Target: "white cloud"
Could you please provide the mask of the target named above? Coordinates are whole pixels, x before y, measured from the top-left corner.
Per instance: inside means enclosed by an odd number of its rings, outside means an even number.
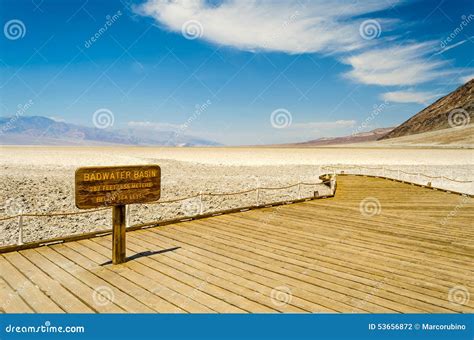
[[[474,79],[474,73],[472,74],[470,74],[466,76],[460,77],[459,79],[462,83],[466,83],[471,80]]]
[[[343,59],[344,62],[352,66],[353,69],[346,74],[346,76],[360,83],[388,86],[401,85],[413,85],[423,83],[454,73],[445,69],[447,62],[443,61],[430,60],[426,57],[433,52],[434,43],[430,42],[416,43],[382,48],[377,48]]]
[[[381,95],[382,99],[386,101],[400,103],[411,103],[426,104],[432,100],[440,96],[440,95],[435,93],[429,92],[418,92],[411,89],[407,90],[388,92]]]
[[[356,120],[339,120],[335,121],[317,122],[296,123],[291,125],[290,128],[297,129],[301,129],[324,130],[328,130],[352,127],[356,124]]]
[[[143,129],[145,130],[166,131],[177,131],[181,129],[182,129],[182,125],[177,124],[165,123],[154,122],[146,121],[130,121],[127,125],[131,128]]]
[[[399,0],[367,0],[363,1],[343,0],[289,0],[285,1],[265,0],[222,0],[216,5],[212,5],[206,0],[149,0],[135,9],[136,13],[154,18],[165,29],[186,35],[183,31],[191,21],[189,33],[193,35],[191,39],[202,39],[213,43],[250,51],[277,51],[291,54],[318,53],[325,55],[335,55],[344,63],[353,68],[345,75],[357,83],[387,86],[413,85],[435,80],[444,76],[452,75],[453,71],[447,70],[447,62],[433,59],[439,44],[435,42],[412,42],[400,44],[400,37],[387,34],[397,25],[397,29],[403,24],[398,20],[378,17],[378,12],[389,9],[405,1]],[[376,32],[377,39],[363,39],[364,32],[362,23],[374,20],[380,25],[381,32]]]
[[[55,116],[48,116],[47,118],[54,120],[56,122],[65,122],[65,119],[61,117]]]
[[[444,48],[434,54],[435,55],[439,55],[457,47],[467,42],[467,38],[466,40],[463,40],[455,44]]]
[[[246,50],[267,50],[291,53],[320,52],[329,53],[354,50],[370,43],[359,35],[359,27],[363,20],[355,17],[386,9],[397,4],[400,0],[367,0],[360,2],[341,0],[328,1],[324,0],[290,0],[286,1],[256,0],[234,1],[226,0],[214,7],[203,0],[150,0],[135,9],[140,14],[152,17],[169,30],[182,33],[183,26],[190,20],[199,23],[193,27],[201,32],[195,36],[211,42]],[[381,24],[382,30],[389,30],[395,20],[371,18],[376,20]]]

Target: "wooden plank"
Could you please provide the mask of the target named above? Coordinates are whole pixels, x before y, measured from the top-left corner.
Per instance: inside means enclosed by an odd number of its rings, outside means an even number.
[[[28,302],[29,306],[36,312],[45,313],[59,313],[64,311],[59,306],[55,304],[53,300],[43,292],[36,286],[15,267],[11,264],[3,257],[0,259],[0,271],[4,280],[14,289],[23,300]]]
[[[146,277],[133,277],[130,279],[129,275],[125,275],[130,271],[125,266],[115,267],[108,265],[101,266],[100,264],[108,262],[108,258],[83,247],[76,243],[64,245],[56,245],[51,247],[60,254],[72,261],[86,270],[90,271],[104,280],[110,285],[118,288],[142,303],[144,306],[140,307],[143,312],[149,313],[155,311],[174,313],[185,312],[163,294],[157,296],[155,292],[163,289],[159,284],[155,286],[150,290],[146,282]]]
[[[116,304],[115,301],[100,299],[98,304],[97,301],[97,292],[96,288],[105,287],[104,284],[96,286],[92,288],[77,278],[62,266],[58,265],[55,261],[51,261],[36,250],[27,250],[20,252],[20,253],[51,277],[53,277],[65,287],[72,292],[91,308],[97,312],[110,313],[124,312],[125,310]],[[113,295],[115,295],[115,291],[111,290]],[[79,268],[73,268],[78,272]],[[104,291],[108,291],[107,287]]]
[[[0,313],[33,313],[34,311],[21,297],[18,290],[15,290],[10,287],[4,279],[0,275]],[[0,261],[4,261],[2,258]]]
[[[286,304],[276,303],[272,302],[271,298],[272,290],[282,283],[260,276],[251,274],[229,264],[218,261],[219,256],[214,253],[212,258],[202,256],[198,253],[192,251],[182,250],[185,253],[190,255],[186,257],[177,257],[184,263],[191,263],[195,265],[189,271],[194,275],[204,275],[206,281],[213,281],[212,274],[226,279],[225,284],[226,289],[232,288],[241,291],[242,287],[247,287],[254,290],[245,295],[247,298],[253,300],[257,299],[258,302],[283,312],[299,312],[303,311],[334,312],[334,310],[325,307],[317,303],[312,303],[310,298],[306,300],[295,296]],[[155,246],[163,241],[166,246],[166,238],[159,239],[143,235],[141,236],[135,234],[131,243],[139,243],[151,247]],[[167,254],[167,256],[175,258],[178,254],[174,253],[172,254]],[[244,274],[248,274],[253,277],[247,280]],[[207,272],[202,269],[207,267],[212,270]],[[234,280],[229,280],[229,274],[232,274]],[[185,246],[188,250],[193,248]],[[232,286],[232,282],[237,283]],[[260,299],[258,295],[263,295]]]
[[[41,289],[44,293],[67,313],[92,313],[94,311],[74,295],[65,288],[57,281],[47,275],[37,267],[20,254],[16,252],[3,255],[11,264],[21,271],[23,275],[29,279],[34,284]]]
[[[229,292],[226,292],[219,288],[205,281],[194,278],[190,275],[183,273],[165,265],[149,266],[145,266],[140,263],[129,262],[127,266],[138,272],[157,282],[166,282],[171,285],[179,292],[185,296],[190,296],[195,300],[207,306],[215,311],[223,313],[241,313],[254,309],[259,311],[259,306],[255,305],[249,306],[249,302],[244,299]],[[104,244],[107,239],[102,239],[100,244]],[[100,249],[103,251],[104,247]],[[264,311],[260,308],[262,312]]]
[[[154,267],[163,264],[189,274],[199,279],[246,298],[259,304],[268,307],[266,308],[258,307],[258,309],[252,309],[249,311],[272,312],[278,311],[290,313],[300,313],[305,311],[309,311],[312,309],[303,309],[289,304],[277,305],[271,302],[270,296],[271,292],[270,288],[259,284],[232,273],[233,268],[228,266],[229,272],[227,272],[218,268],[196,260],[194,254],[190,253],[191,257],[180,255],[180,253],[188,254],[186,250],[179,249],[179,251],[164,254],[159,259],[145,258],[140,260],[149,267]],[[137,250],[154,249],[158,245],[165,248],[170,247],[169,243],[158,241],[150,244],[148,237],[145,241],[134,236],[130,241],[130,246]]]
[[[408,283],[412,289],[424,285],[425,282],[429,282],[430,289],[438,289],[444,296],[448,286],[444,280],[439,280],[443,285],[439,285],[429,281],[430,279],[417,273],[413,279],[405,274],[401,276],[394,271],[392,267],[388,267],[383,263],[379,265],[374,261],[360,259],[361,256],[355,256],[349,253],[338,251],[332,252],[327,249],[327,243],[317,242],[311,239],[312,235],[308,234],[297,238],[294,231],[272,226],[259,226],[259,229],[239,223],[235,230],[232,227],[234,223],[226,222],[226,229],[232,229],[236,233],[246,235],[252,234],[256,240],[269,241],[274,245],[277,251],[278,246],[282,246],[286,255],[290,252],[302,253],[322,265],[338,268],[341,273],[352,271],[356,277],[362,277],[375,275],[377,281],[389,274],[397,277],[398,281]],[[344,261],[350,258],[350,261]],[[291,244],[287,243],[291,240]]]
[[[292,217],[282,216],[282,211],[279,211],[278,218],[272,221],[271,227],[278,226],[284,227],[291,223],[295,235],[303,235],[311,237],[314,233],[308,231],[317,227],[319,238],[330,242],[347,244],[362,249],[376,250],[386,253],[391,257],[395,256],[399,259],[404,260],[416,259],[423,255],[426,262],[435,264],[438,268],[446,271],[450,271],[455,275],[465,275],[464,272],[459,273],[459,270],[464,271],[471,267],[472,256],[465,253],[465,250],[451,251],[452,247],[451,243],[444,240],[433,242],[427,240],[411,239],[404,239],[401,234],[396,234],[396,231],[388,232],[386,236],[382,227],[379,231],[366,231],[363,224],[357,224],[361,227],[349,227],[345,224],[336,221],[330,222],[330,219],[318,218],[305,220],[296,216]],[[261,222],[262,218],[254,218],[250,215],[241,216],[241,219],[257,226],[262,226]],[[332,227],[325,227],[331,222]]]
[[[308,276],[311,272],[314,277],[321,278],[351,287],[357,287],[358,290],[372,292],[371,286],[376,287],[377,291],[384,292],[384,296],[407,304],[411,304],[411,299],[416,299],[453,310],[462,311],[466,309],[451,304],[446,298],[447,294],[446,288],[441,292],[437,293],[430,290],[428,295],[426,289],[419,293],[418,284],[425,282],[414,282],[418,285],[413,285],[411,291],[405,284],[403,289],[398,288],[401,282],[395,281],[391,278],[392,273],[387,272],[387,275],[374,281],[372,280],[361,279],[359,269],[356,276],[347,275],[347,271],[351,269],[352,263],[336,272],[338,275],[334,277],[334,271],[329,274],[325,266],[326,251],[321,257],[311,259],[314,252],[312,248],[306,248],[301,252],[294,252],[295,256],[305,262],[305,266],[312,268],[307,270]],[[300,240],[291,241],[291,234],[282,237],[286,242],[278,242],[273,236],[266,233],[259,238],[252,234],[252,239],[244,238],[251,233],[245,230],[240,231],[237,229],[242,229],[244,225],[240,225],[235,229],[231,228],[232,222],[227,222],[225,230],[233,229],[227,234],[229,236],[228,240],[242,237],[242,241],[246,244],[252,245],[259,249],[261,244],[267,250],[277,254],[288,257],[288,253],[294,244],[301,244]],[[218,230],[217,224],[213,221],[212,231],[225,233],[225,231]],[[362,283],[356,286],[353,281]],[[292,267],[299,271],[301,269],[297,267]],[[284,267],[292,268],[289,264]],[[380,286],[380,282],[383,282],[383,287]]]
[[[208,249],[212,249],[212,256],[218,256],[222,260],[226,259],[228,264],[230,262],[237,267],[244,268],[257,275],[251,277],[263,284],[267,284],[269,281],[278,283],[272,287],[287,286],[292,290],[294,294],[329,309],[336,311],[369,311],[366,309],[360,309],[352,305],[349,301],[351,298],[321,286],[309,283],[284,274],[285,270],[277,266],[259,261],[253,258],[255,254],[248,254],[244,251],[237,250],[233,251],[232,247],[225,245],[221,245],[213,241],[205,241],[203,235],[197,237],[190,235],[186,235],[175,231],[171,232],[160,230],[159,237],[165,236],[169,238],[186,244],[186,247],[196,245]],[[379,309],[384,309],[380,305]]]
[[[158,298],[172,303],[185,312],[194,313],[214,313],[216,311],[202,302],[204,301],[197,301],[186,295],[175,286],[174,282],[167,277],[163,281],[161,277],[157,280],[150,280],[150,278],[131,268],[127,265],[125,268],[121,268],[119,274],[138,284],[147,289],[158,297]],[[71,245],[90,255],[92,257],[97,257],[102,256],[103,246],[91,240],[86,240],[78,244]]]
[[[150,312],[150,308],[134,297],[129,291],[132,287],[125,282],[121,281],[108,281],[102,278],[100,274],[96,275],[94,271],[86,270],[70,259],[56,251],[51,247],[41,248],[41,254],[86,284],[94,290],[93,296],[93,300],[96,305],[104,303],[108,304],[112,302],[119,306],[125,311],[133,313],[143,313]],[[99,299],[101,294],[104,299]],[[101,268],[96,269],[100,270]]]
[[[189,228],[182,228],[182,232],[202,239],[212,243],[214,248],[220,246],[225,249],[227,254],[241,254],[247,258],[252,258],[261,262],[260,268],[275,268],[275,272],[284,273],[289,281],[296,280],[300,280],[299,286],[305,286],[312,290],[318,289],[320,293],[341,301],[347,301],[366,298],[366,293],[353,289],[349,290],[346,288],[341,289],[341,286],[330,281],[323,280],[320,276],[312,278],[303,273],[311,266],[311,262],[306,262],[295,256],[288,257],[284,254],[279,255],[277,252],[245,242],[237,242],[232,237],[226,238],[221,236],[217,237],[204,232],[194,232]],[[433,305],[414,299],[407,299],[404,303],[409,303],[405,308],[411,305],[426,311],[433,309]],[[382,301],[375,306],[371,303],[365,303],[363,307],[370,310],[374,308],[383,308],[380,304],[386,301]],[[292,269],[286,269],[287,262],[298,266]],[[394,302],[402,298],[393,295]],[[358,289],[363,289],[364,285],[360,285]],[[442,310],[447,310],[440,307],[438,307]]]

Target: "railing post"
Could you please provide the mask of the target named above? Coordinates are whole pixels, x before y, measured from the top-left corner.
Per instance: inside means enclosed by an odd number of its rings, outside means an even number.
[[[202,215],[203,213],[203,201],[202,196],[203,198],[202,190],[199,195],[200,205],[200,210],[199,214]]]
[[[256,190],[256,206],[259,206],[259,187],[257,187]]]
[[[126,211],[126,228],[129,228],[130,226],[130,205],[126,205],[125,207]]]
[[[23,239],[23,216],[20,211],[20,213],[18,223],[19,227],[19,231],[18,240],[17,244],[19,245],[23,245],[24,244]]]
[[[298,183],[298,199],[301,199],[301,183]]]
[[[335,193],[335,176],[333,176],[330,180],[330,185],[331,195],[334,195]]]

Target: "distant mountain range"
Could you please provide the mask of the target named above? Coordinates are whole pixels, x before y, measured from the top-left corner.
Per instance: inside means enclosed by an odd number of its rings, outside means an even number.
[[[312,140],[305,142],[292,144],[295,146],[318,146],[346,144],[359,143],[364,142],[375,141],[388,133],[393,130],[393,126],[389,128],[381,128],[375,129],[371,131],[354,134],[349,136],[337,137],[328,137]]]
[[[66,123],[40,116],[21,116],[19,117],[0,117],[0,144],[7,145],[11,144],[20,145],[138,145],[171,146],[215,146],[220,144],[215,142],[171,131],[144,130],[139,128],[133,127],[125,129],[102,129]]]
[[[187,135],[173,131],[150,130],[139,126],[135,126],[124,129],[102,129],[71,124],[40,116],[0,117],[0,144],[9,145],[123,145],[178,146],[216,146],[221,144],[212,141]],[[379,128],[374,130],[341,137],[321,138],[305,142],[289,144],[284,146],[308,147],[372,142],[416,135],[409,139],[410,143],[423,144],[425,133],[427,143],[443,145],[472,145],[473,139],[471,126],[474,122],[474,78],[449,94],[441,98],[418,113],[396,128]],[[400,139],[400,144],[405,139]]]

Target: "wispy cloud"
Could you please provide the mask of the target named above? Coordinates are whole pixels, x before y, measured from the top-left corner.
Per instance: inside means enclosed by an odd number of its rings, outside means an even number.
[[[434,54],[435,55],[439,55],[445,53],[445,52],[455,48],[467,42],[467,38],[466,40],[463,40],[455,44],[444,48]]]
[[[414,85],[430,81],[452,74],[447,69],[448,62],[436,59],[434,55],[438,49],[438,42],[401,42],[399,36],[390,36],[390,32],[397,22],[397,27],[404,24],[396,19],[381,18],[377,12],[393,8],[405,1],[391,0],[374,0],[358,1],[336,0],[332,1],[320,0],[290,0],[286,1],[256,0],[237,1],[231,0],[222,0],[216,5],[204,0],[150,0],[135,8],[135,12],[154,18],[163,28],[176,32],[181,32],[185,37],[190,38],[185,32],[189,23],[193,24],[189,33],[193,33],[192,39],[199,38],[213,43],[251,51],[277,51],[291,54],[316,53],[327,55],[335,55],[344,63],[349,65],[353,68],[345,74],[348,78],[360,84],[389,86]],[[362,27],[368,21],[374,23],[368,30],[378,30],[375,34],[376,39],[367,36]],[[463,43],[463,42],[444,49],[440,54]]]
[[[127,123],[127,127],[131,128],[147,130],[164,131],[170,132],[174,132],[179,131],[182,127],[183,126],[178,124],[164,123],[159,122],[141,121],[131,121]]]
[[[429,55],[432,54],[435,44],[434,42],[424,42],[381,48],[377,48],[343,59],[344,62],[352,66],[353,69],[346,74],[346,76],[360,83],[386,86],[405,85],[413,85],[422,83],[436,79],[453,73],[453,71],[447,71],[445,67],[448,63],[444,61],[438,61],[429,59]]]
[[[337,120],[336,121],[314,122],[298,123],[292,124],[289,128],[291,129],[308,130],[328,130],[352,127],[357,123],[355,120]]]
[[[326,1],[320,0],[305,0],[274,1],[268,0],[223,1],[217,6],[212,6],[204,0],[187,1],[150,0],[144,4],[135,8],[137,12],[154,18],[163,26],[172,31],[181,32],[190,20],[194,21],[196,25],[194,29],[199,31],[199,38],[218,44],[235,47],[246,50],[265,50],[292,53],[321,52],[329,53],[354,50],[370,43],[361,37],[359,27],[364,20],[356,17],[364,15],[389,8],[401,1],[395,0],[368,0],[361,2],[350,2],[343,0]],[[389,30],[395,21],[388,19],[377,19],[384,30]]]
[[[460,82],[465,83],[473,79],[474,79],[474,73],[470,74],[466,76],[461,77],[459,78]]]
[[[428,103],[432,100],[440,96],[440,95],[435,93],[429,92],[423,92],[415,91],[412,89],[408,89],[410,90],[396,91],[383,93],[381,96],[382,99],[389,102],[404,103],[415,103],[422,104],[426,105]]]

